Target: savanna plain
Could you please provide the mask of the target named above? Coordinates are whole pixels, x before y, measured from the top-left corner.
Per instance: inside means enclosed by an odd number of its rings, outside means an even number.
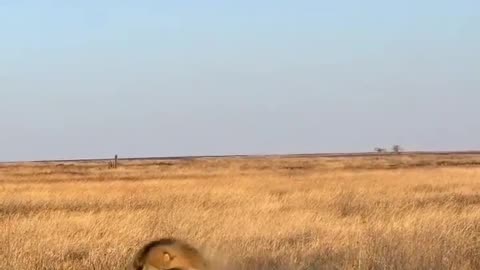
[[[419,155],[404,154],[360,157],[306,157],[220,158],[169,160],[120,161],[118,168],[110,168],[105,161],[0,164],[0,269],[86,269],[107,270],[126,269],[136,249],[148,241],[162,237],[176,237],[186,240],[202,250],[215,264],[224,269],[438,269],[480,269],[480,155]]]

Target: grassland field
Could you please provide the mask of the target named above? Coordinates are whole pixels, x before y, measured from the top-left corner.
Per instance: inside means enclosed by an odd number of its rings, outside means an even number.
[[[226,269],[306,269],[450,269],[469,270],[480,269],[480,155],[458,155],[393,155],[361,157],[215,158],[175,160],[121,161],[118,169],[109,168],[106,162],[59,162],[4,164],[0,166],[0,269],[85,269],[108,270],[125,269],[139,245],[156,238],[173,236],[185,239],[201,249],[212,261]]]

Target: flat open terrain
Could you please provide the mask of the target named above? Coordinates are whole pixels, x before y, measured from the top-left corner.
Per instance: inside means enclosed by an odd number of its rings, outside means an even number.
[[[183,238],[200,247],[220,264],[228,264],[233,269],[480,269],[480,156],[470,155],[403,155],[399,156],[280,158],[246,158],[145,161],[123,161],[118,169],[110,169],[105,162],[51,163],[26,163],[0,166],[0,269],[94,269],[101,270],[124,269],[138,245],[157,237],[172,236]]]

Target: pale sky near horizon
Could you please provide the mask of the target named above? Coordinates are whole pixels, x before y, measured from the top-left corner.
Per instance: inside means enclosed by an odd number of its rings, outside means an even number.
[[[480,1],[469,0],[447,1],[437,0],[413,1],[255,1],[251,0],[237,1],[56,1],[0,0],[0,161],[83,158],[142,156],[237,154],[260,154],[371,151],[376,146],[388,147],[398,143],[409,150],[480,150]]]

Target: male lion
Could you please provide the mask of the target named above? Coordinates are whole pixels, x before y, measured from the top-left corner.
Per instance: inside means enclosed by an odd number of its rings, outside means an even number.
[[[173,238],[163,238],[158,240],[152,241],[143,246],[135,255],[132,265],[132,270],[207,270],[209,269],[207,261],[197,249],[183,241]]]

